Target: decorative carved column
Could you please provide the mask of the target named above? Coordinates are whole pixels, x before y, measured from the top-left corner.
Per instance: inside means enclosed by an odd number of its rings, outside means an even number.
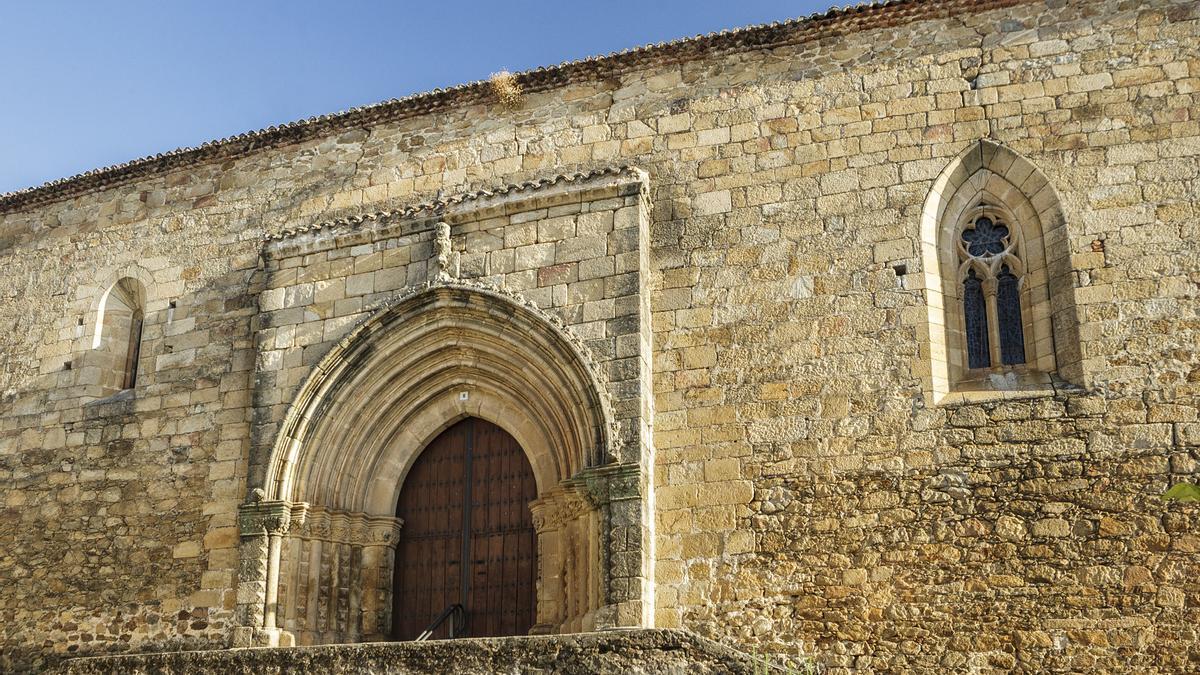
[[[305,524],[288,535],[293,542],[294,557],[285,573],[299,607],[290,608],[288,628],[296,631],[296,637],[304,644],[382,640],[389,639],[392,606],[391,595],[394,554],[402,524],[401,520],[392,516],[372,516],[364,513],[339,511],[311,506]]]
[[[530,630],[530,634],[541,635],[555,633],[561,624],[563,591],[559,560],[560,538],[555,506],[550,499],[538,499],[530,504],[537,541],[536,540],[538,566],[536,576],[536,596],[537,600],[536,623]]]
[[[237,592],[237,616],[241,625],[234,631],[233,646],[277,646],[294,644],[293,636],[277,627],[279,573],[282,538],[293,525],[301,525],[304,521],[308,505],[304,503],[294,504],[287,501],[261,501],[262,490],[255,490],[250,500],[239,507],[238,521],[240,534],[238,587]]]
[[[607,596],[601,599],[602,610],[595,613],[591,628],[597,630],[647,626],[652,608],[645,604],[646,586],[652,582],[647,572],[653,566],[650,557],[648,517],[643,496],[648,489],[640,466],[633,463],[624,463],[586,469],[571,480],[586,485],[585,492],[596,508],[598,542],[601,549],[598,556],[602,578],[601,588],[607,589]]]
[[[538,546],[538,597],[537,622],[530,632],[534,634],[546,634],[591,630],[594,626],[594,611],[598,608],[600,571],[595,543],[597,515],[594,504],[582,484],[565,483],[531,503],[531,507]]]
[[[361,559],[362,615],[362,638],[369,641],[390,639],[392,608],[392,590],[395,552],[403,522],[395,517],[367,517],[364,523]]]

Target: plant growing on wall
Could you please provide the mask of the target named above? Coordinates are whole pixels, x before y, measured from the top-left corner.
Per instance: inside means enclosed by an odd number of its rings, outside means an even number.
[[[506,70],[502,70],[489,76],[492,89],[500,103],[507,109],[516,108],[521,102],[523,95],[523,90],[515,75]]]
[[[1163,494],[1163,499],[1185,502],[1200,502],[1200,486],[1185,482],[1180,482],[1172,486],[1167,492]]]

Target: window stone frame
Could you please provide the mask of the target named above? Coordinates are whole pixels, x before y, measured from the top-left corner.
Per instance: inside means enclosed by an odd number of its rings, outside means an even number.
[[[935,180],[923,207],[921,226],[922,289],[926,298],[928,317],[918,367],[927,404],[942,405],[970,401],[1052,394],[1061,384],[1084,384],[1067,223],[1059,199],[1048,178],[1034,165],[1015,151],[988,140],[979,140],[960,153]],[[1010,229],[1023,270],[1020,293],[1026,364],[1008,366],[998,365],[973,369],[967,365],[964,312],[961,294],[962,259],[958,242],[964,225],[982,213],[999,214]]]

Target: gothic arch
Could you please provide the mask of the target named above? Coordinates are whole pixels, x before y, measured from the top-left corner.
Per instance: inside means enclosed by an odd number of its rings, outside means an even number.
[[[939,403],[953,393],[979,391],[1019,391],[1051,388],[1055,379],[1078,382],[1081,378],[1081,359],[1067,223],[1057,194],[1047,177],[1030,161],[1008,148],[986,139],[973,143],[954,159],[936,179],[924,204],[920,223],[921,249],[928,314],[928,334],[922,356],[926,398]],[[1024,331],[1025,361],[1018,366],[970,367],[967,361],[967,343],[961,279],[963,269],[981,269],[977,260],[965,265],[957,244],[967,220],[985,215],[1002,219],[1011,230],[1011,263],[1020,268],[1021,327]]]
[[[243,559],[261,558],[264,568],[242,575],[242,588],[266,582],[261,612],[253,602],[244,603],[244,625],[294,633],[306,644],[386,638],[390,628],[392,555],[402,526],[393,515],[405,475],[423,449],[445,429],[468,415],[492,422],[514,436],[530,459],[538,489],[538,499],[531,507],[538,532],[539,566],[538,629],[546,632],[590,629],[600,624],[605,602],[620,595],[607,592],[600,543],[607,538],[604,496],[596,493],[592,478],[608,469],[613,457],[613,423],[603,383],[585,346],[554,318],[511,295],[474,283],[443,280],[398,298],[356,327],[324,356],[300,387],[273,443],[261,490],[242,510],[243,547],[266,545],[266,551],[244,550]],[[568,548],[581,545],[591,554],[573,557]],[[259,531],[272,532],[269,540],[246,537]]]

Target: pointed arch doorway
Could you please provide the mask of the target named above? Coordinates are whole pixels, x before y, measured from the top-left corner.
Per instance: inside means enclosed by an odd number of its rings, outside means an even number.
[[[529,505],[536,534],[535,623],[530,632],[543,634],[577,632],[620,626],[651,626],[652,592],[648,521],[651,478],[642,440],[648,437],[637,416],[616,418],[603,381],[579,339],[536,307],[478,285],[444,283],[401,296],[365,320],[333,346],[301,384],[256,464],[247,501],[239,507],[238,645],[323,644],[386,640],[395,637],[394,620],[397,547],[407,527],[396,515],[401,492],[420,455],[452,425],[470,416],[503,427],[521,447],[537,484],[536,499]],[[273,407],[257,413],[268,416],[282,412]]]
[[[468,417],[447,428],[423,450],[405,478],[398,499],[396,514],[404,524],[397,547],[394,572],[392,638],[412,641],[453,605],[462,605],[463,617],[458,637],[489,637],[527,634],[536,621],[537,538],[530,505],[538,496],[533,469],[519,443],[499,425],[474,417]],[[433,637],[450,637],[452,616],[435,629]]]

